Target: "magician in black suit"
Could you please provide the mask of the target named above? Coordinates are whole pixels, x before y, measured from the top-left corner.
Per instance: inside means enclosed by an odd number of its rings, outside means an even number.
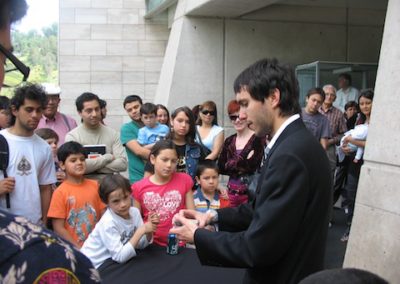
[[[240,105],[240,119],[247,120],[248,125],[260,137],[268,135],[272,138],[266,149],[267,157],[262,168],[254,201],[236,208],[230,208],[211,210],[204,214],[190,210],[183,210],[174,217],[174,222],[182,224],[170,230],[180,239],[195,244],[198,256],[202,264],[206,265],[248,268],[242,283],[297,283],[310,274],[323,269],[324,253],[328,227],[331,202],[331,187],[330,166],[325,152],[318,141],[305,127],[299,115],[300,107],[298,102],[299,92],[294,70],[290,67],[279,63],[276,59],[264,59],[255,63],[243,71],[235,80],[234,87],[236,98]],[[219,231],[215,232],[204,229],[204,225],[217,223]],[[188,219],[196,219],[200,222],[198,226]]]

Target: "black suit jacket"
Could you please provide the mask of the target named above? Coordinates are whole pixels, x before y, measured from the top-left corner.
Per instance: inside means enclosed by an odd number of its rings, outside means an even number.
[[[220,232],[210,232],[204,229],[197,229],[194,237],[197,253],[202,264],[210,265],[248,268],[243,283],[297,283],[306,276],[323,268],[323,262],[331,202],[331,190],[330,166],[325,152],[318,141],[305,127],[301,119],[297,119],[286,127],[270,151],[261,173],[255,199],[252,203],[245,204],[237,208],[229,208],[218,210]]]

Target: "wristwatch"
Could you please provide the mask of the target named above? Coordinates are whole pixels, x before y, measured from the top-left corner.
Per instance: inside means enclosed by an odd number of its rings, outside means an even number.
[[[210,216],[211,216],[210,222],[209,223],[210,225],[214,225],[214,224],[218,223],[218,213],[217,211],[213,209],[208,209],[206,213]]]

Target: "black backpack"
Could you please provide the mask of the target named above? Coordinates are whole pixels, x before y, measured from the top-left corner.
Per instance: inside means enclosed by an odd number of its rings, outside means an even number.
[[[4,177],[5,178],[9,177],[8,176],[7,173],[6,169],[7,170],[9,163],[9,146],[7,141],[5,137],[1,134],[0,135],[0,170],[3,171]],[[7,208],[10,208],[10,196],[8,192],[6,195],[6,202]]]

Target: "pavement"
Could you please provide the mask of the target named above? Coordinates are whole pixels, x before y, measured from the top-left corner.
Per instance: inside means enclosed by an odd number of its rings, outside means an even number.
[[[333,213],[332,226],[328,230],[327,244],[326,248],[325,259],[325,264],[324,262],[325,269],[341,268],[343,264],[347,243],[340,240],[342,236],[346,230],[347,225],[346,224],[346,216],[344,210],[334,207]]]

